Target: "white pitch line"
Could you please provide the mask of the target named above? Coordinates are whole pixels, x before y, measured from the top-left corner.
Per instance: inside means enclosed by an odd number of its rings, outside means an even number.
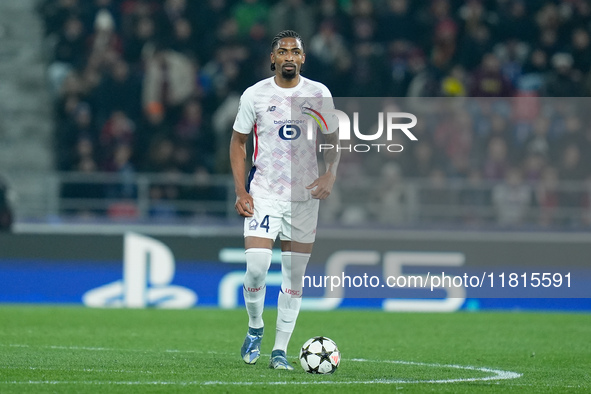
[[[352,359],[348,361],[359,362],[374,362],[420,366],[438,368],[447,368],[477,371],[494,374],[493,376],[477,378],[459,378],[455,379],[431,380],[403,381],[406,383],[443,383],[466,382],[500,380],[514,379],[522,377],[522,374],[514,372],[482,367],[466,366],[451,364],[428,363],[407,361],[393,360],[378,360],[356,359]]]
[[[128,352],[140,352],[144,353],[149,352],[183,353],[212,354],[233,354],[231,353],[221,353],[216,351],[206,350],[187,350],[167,349],[163,350],[157,349],[136,349],[116,348],[94,347],[72,346],[43,345],[12,344],[0,344],[0,346],[5,347],[28,348],[37,348],[61,350],[74,350],[97,351],[105,351]]]
[[[98,347],[91,347],[69,346],[43,345],[35,346],[36,345],[18,344],[0,344],[0,346],[8,347],[27,348],[44,348],[62,350],[77,350],[100,351],[111,351],[115,350],[122,351],[126,349],[117,349]],[[136,349],[131,351],[137,351]]]
[[[0,384],[34,384],[41,385],[45,384],[52,385],[64,384],[91,385],[150,385],[154,386],[161,385],[191,386],[196,385],[211,385],[244,386],[273,385],[281,386],[294,385],[325,385],[386,384],[437,384],[482,381],[491,379],[476,378],[472,379],[427,380],[377,379],[379,380],[331,381],[282,381],[260,382],[235,382],[213,381],[194,381],[180,382],[158,381],[147,382],[137,381],[12,381],[0,382]],[[495,379],[495,377],[490,378]]]
[[[66,350],[78,350],[99,351],[110,351],[115,349],[104,348],[102,347],[89,347],[69,346],[46,346],[46,347],[51,349]]]
[[[264,385],[327,385],[340,384],[344,385],[361,384],[442,384],[515,379],[523,375],[515,372],[492,369],[483,367],[467,366],[414,362],[391,360],[375,360],[353,359],[348,361],[361,362],[382,362],[395,364],[410,365],[438,368],[451,368],[478,371],[495,374],[493,376],[470,378],[457,378],[451,379],[423,380],[385,379],[341,381],[334,380],[330,381],[282,381],[260,382],[236,382],[214,381],[197,381],[179,382],[157,381],[148,382],[136,381],[30,381],[12,381],[0,382],[0,384],[46,384],[50,385],[67,384],[102,385],[176,385],[181,386],[204,385],[222,385],[241,386]]]
[[[386,379],[343,381],[286,381],[264,382],[250,382],[198,381],[178,382],[156,381],[152,382],[130,381],[14,381],[0,382],[0,384],[44,384],[55,385],[60,384],[115,385],[178,385],[182,386],[195,385],[291,385],[343,384],[347,385],[356,384],[437,384],[484,381],[496,381],[521,378],[522,374],[515,372],[482,367],[448,364],[428,363],[398,360],[373,360],[354,358],[347,361],[358,362],[385,363],[436,368],[446,368],[475,371],[494,374],[491,376],[468,378],[440,379],[420,380]],[[118,349],[98,347],[58,346],[39,346],[39,347],[52,349],[100,351],[143,351],[136,349]],[[198,353],[227,354],[213,351],[179,350],[166,349],[165,353]],[[19,347],[32,347],[28,345],[16,344],[0,344],[0,346]],[[92,370],[83,370],[89,372]]]
[[[70,372],[81,372],[104,373],[130,373],[152,374],[155,373],[151,371],[137,370],[128,370],[106,369],[82,368],[74,369],[76,368],[66,368]],[[23,367],[28,370],[51,371],[63,371],[63,368],[41,367]],[[13,366],[4,366],[0,365],[0,369],[6,369],[15,370],[22,369],[24,368]]]

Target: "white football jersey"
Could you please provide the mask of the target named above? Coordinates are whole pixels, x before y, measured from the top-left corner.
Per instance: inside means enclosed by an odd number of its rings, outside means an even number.
[[[273,77],[265,79],[246,89],[241,98],[237,116],[233,128],[238,133],[249,134],[254,129],[254,142],[253,165],[248,182],[249,192],[252,196],[285,201],[305,201],[311,199],[311,190],[306,189],[318,176],[318,166],[316,152],[316,137],[318,128],[324,134],[336,131],[335,123],[330,116],[322,117],[322,110],[335,109],[329,89],[322,84],[300,76],[300,82],[294,88],[281,88],[275,82]]]

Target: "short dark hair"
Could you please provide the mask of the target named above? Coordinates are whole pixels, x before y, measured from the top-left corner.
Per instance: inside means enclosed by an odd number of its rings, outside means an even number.
[[[303,50],[304,46],[304,43],[300,35],[296,32],[292,30],[284,30],[279,33],[273,38],[272,43],[272,51],[275,50],[278,45],[279,41],[284,38],[294,38],[300,41]],[[271,65],[271,71],[275,71],[275,65],[273,62]]]

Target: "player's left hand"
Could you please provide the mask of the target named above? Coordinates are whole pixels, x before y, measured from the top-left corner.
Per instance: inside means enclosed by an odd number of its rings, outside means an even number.
[[[327,172],[318,178],[311,184],[305,187],[309,190],[312,190],[311,194],[314,199],[325,199],[329,196],[331,192],[336,178],[335,175],[330,172]]]

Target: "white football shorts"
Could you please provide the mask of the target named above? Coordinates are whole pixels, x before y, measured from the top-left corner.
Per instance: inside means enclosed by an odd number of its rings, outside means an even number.
[[[305,201],[284,201],[259,198],[254,198],[254,216],[245,218],[244,225],[244,237],[252,236],[271,239],[275,240],[279,234],[281,240],[286,241],[293,241],[303,243],[313,243],[315,240],[318,215],[319,203],[319,199],[312,199]]]

